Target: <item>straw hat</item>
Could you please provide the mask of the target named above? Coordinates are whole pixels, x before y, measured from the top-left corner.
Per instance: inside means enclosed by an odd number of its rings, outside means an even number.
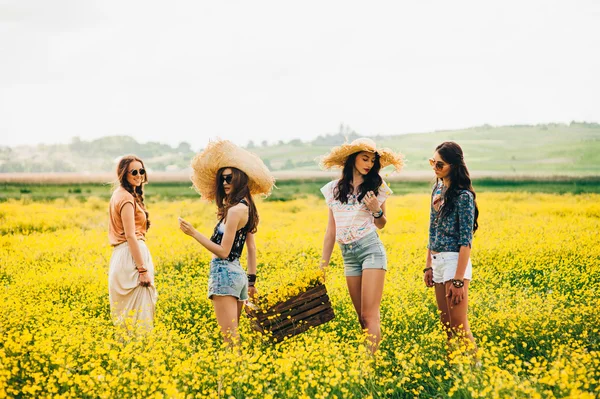
[[[237,146],[228,140],[219,140],[215,141],[210,141],[205,149],[194,157],[191,163],[193,170],[192,180],[194,187],[204,200],[214,200],[216,196],[216,185],[215,181],[218,170],[225,167],[231,167],[236,168],[244,172],[249,177],[248,185],[251,194],[263,194],[266,196],[270,195],[275,180],[268,169],[260,158],[254,154]]]
[[[392,164],[397,172],[399,172],[404,164],[403,159],[403,155],[400,153],[394,153],[390,148],[377,148],[376,144],[372,139],[366,138],[358,138],[350,143],[346,143],[340,146],[333,148],[330,153],[324,156],[321,161],[321,167],[327,169],[334,167],[339,167],[343,168],[348,157],[355,153],[365,151],[379,154],[380,158],[381,169]]]

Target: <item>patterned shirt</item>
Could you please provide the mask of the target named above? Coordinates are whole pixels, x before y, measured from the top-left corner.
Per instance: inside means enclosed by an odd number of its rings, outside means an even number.
[[[345,204],[334,198],[334,190],[337,186],[339,180],[335,180],[320,188],[330,209],[332,210],[336,225],[336,240],[340,243],[346,244],[354,242],[377,229],[374,223],[374,218],[371,212],[366,206],[363,201],[359,202],[356,195],[352,194],[348,194],[348,202]],[[380,205],[393,193],[384,181],[378,189],[377,199]]]
[[[440,181],[433,189],[430,214],[429,239],[428,247],[431,251],[438,252],[459,252],[461,246],[466,246],[471,247],[473,235],[474,215],[475,210],[473,194],[467,190],[461,190],[456,200],[454,208],[451,212],[444,216],[441,215],[441,210],[444,204],[443,200],[444,184]]]
[[[243,250],[248,231],[247,225],[236,231],[236,232],[230,253],[226,259],[230,261],[240,258]],[[215,227],[212,235],[210,239],[214,243],[221,245],[225,229],[225,225],[222,218]],[[247,200],[243,199],[239,202],[247,206],[248,206]]]

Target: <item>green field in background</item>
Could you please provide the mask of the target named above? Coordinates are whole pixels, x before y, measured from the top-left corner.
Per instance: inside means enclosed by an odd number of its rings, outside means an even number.
[[[486,178],[474,180],[474,185],[476,192],[502,191],[509,192],[534,192],[563,194],[600,193],[600,177],[584,177],[565,180],[517,180]],[[57,184],[1,183],[0,200],[28,198],[35,201],[43,201],[61,198],[78,198],[83,200],[91,196],[109,199],[111,194],[111,186],[102,184]],[[324,179],[309,179],[305,180],[289,180],[279,181],[268,201],[284,201],[308,195],[320,195],[319,189],[330,180]],[[145,189],[147,201],[192,198],[200,198],[188,182],[169,183],[165,182],[148,184]],[[432,181],[393,181],[389,184],[396,195],[412,193],[424,193],[429,192]]]

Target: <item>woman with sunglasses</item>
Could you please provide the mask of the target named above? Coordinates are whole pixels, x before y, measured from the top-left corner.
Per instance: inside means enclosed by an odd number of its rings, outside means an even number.
[[[392,164],[398,172],[403,165],[402,156],[385,148],[378,148],[373,140],[366,138],[361,138],[332,149],[322,160],[322,168],[342,168],[341,178],[328,183],[321,189],[329,209],[328,223],[324,239],[321,264],[322,268],[327,268],[336,240],[342,252],[347,287],[361,326],[367,333],[368,348],[373,354],[377,349],[381,339],[380,322],[380,309],[387,266],[386,252],[377,232],[387,224],[385,202],[392,193],[379,174],[381,168]]]
[[[157,293],[154,283],[154,268],[151,256],[145,241],[145,236],[150,224],[144,201],[143,185],[148,182],[147,175],[142,160],[134,155],[129,155],[121,158],[117,166],[117,180],[111,198],[109,206],[109,241],[114,249],[110,260],[109,277],[109,296],[112,316],[115,325],[148,331],[152,329],[157,297]]]
[[[434,155],[429,161],[436,176],[436,183],[433,189],[431,202],[429,236],[426,265],[424,272],[424,281],[427,287],[435,287],[435,294],[441,320],[449,340],[456,336],[470,341],[475,349],[475,341],[470,330],[467,316],[469,283],[472,278],[472,266],[470,258],[473,234],[478,229],[478,208],[475,200],[476,196],[467,167],[465,163],[461,147],[453,142],[445,142],[436,147]]]
[[[256,248],[254,236],[259,222],[259,216],[252,197],[253,194],[270,194],[275,181],[261,159],[228,141],[223,140],[209,143],[206,149],[192,160],[193,173],[192,180],[195,188],[205,200],[216,200],[218,221],[210,238],[200,233],[188,222],[180,218],[179,225],[182,231],[193,238],[213,255],[210,265],[208,284],[208,298],[212,300],[217,322],[225,341],[231,344],[239,342],[238,329],[239,320],[244,302],[256,293]],[[247,248],[247,275],[239,262],[245,243]]]

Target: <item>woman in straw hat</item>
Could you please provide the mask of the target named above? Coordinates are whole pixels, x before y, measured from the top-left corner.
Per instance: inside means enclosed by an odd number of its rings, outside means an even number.
[[[111,311],[115,325],[126,327],[140,328],[145,331],[152,329],[157,297],[157,293],[154,284],[154,268],[151,256],[145,242],[145,235],[150,225],[149,216],[144,204],[143,186],[148,182],[146,171],[142,160],[134,155],[129,155],[121,158],[117,166],[117,181],[109,205],[109,242],[114,248],[110,261],[109,274],[109,296]]]
[[[381,168],[392,164],[398,172],[403,165],[402,156],[384,148],[378,148],[372,139],[361,138],[332,149],[322,160],[322,167],[327,168],[337,167],[342,169],[342,177],[327,184],[321,189],[329,209],[329,218],[324,240],[321,264],[325,268],[329,263],[335,240],[339,243],[342,252],[348,289],[362,328],[367,331],[371,351],[375,352],[381,339],[380,324],[380,310],[387,261],[385,249],[376,231],[386,226],[385,201],[392,193],[379,174]]]
[[[269,195],[274,184],[274,179],[265,165],[257,156],[225,140],[210,142],[206,149],[197,155],[192,161],[193,172],[192,183],[203,199],[216,202],[217,208],[218,222],[210,238],[200,233],[188,222],[180,218],[180,229],[186,234],[192,237],[213,254],[210,266],[208,296],[212,301],[219,326],[226,342],[232,343],[238,341],[238,333],[237,329],[244,301],[255,294],[256,268],[256,251],[254,235],[259,221],[259,216],[253,200],[252,195],[260,194]],[[247,247],[247,263],[248,275],[242,268],[239,260],[245,243]]]

